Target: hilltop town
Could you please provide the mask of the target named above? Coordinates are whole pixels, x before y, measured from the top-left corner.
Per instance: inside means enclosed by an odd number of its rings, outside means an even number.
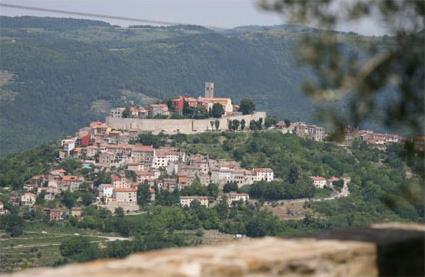
[[[219,1],[188,6],[169,2],[142,8],[144,1],[119,1],[120,14],[114,14],[112,3],[73,5],[72,11],[58,3],[54,8],[35,0],[33,5],[2,2],[0,80],[0,275],[23,276],[137,275],[150,276],[345,276],[424,276],[425,187],[424,74],[424,1],[350,1],[349,5],[340,1],[257,1],[256,5]],[[283,25],[265,26],[266,17],[259,13],[268,12]],[[240,21],[251,25],[228,28],[217,27]],[[167,19],[164,10],[172,10],[182,20]]]
[[[363,170],[359,165],[375,166],[390,162],[382,157],[406,140],[400,135],[346,128],[345,140],[337,143],[328,140],[328,134],[324,127],[303,122],[280,121],[256,109],[253,100],[243,98],[237,106],[230,98],[214,97],[214,84],[206,82],[203,97],[180,96],[144,106],[131,105],[112,108],[104,121],[94,121],[74,134],[61,139],[53,148],[42,152],[56,158],[39,161],[46,165],[35,171],[21,182],[1,190],[0,214],[11,221],[6,229],[13,237],[22,235],[23,230],[15,226],[23,217],[31,226],[36,220],[44,230],[48,226],[59,228],[74,228],[78,235],[86,229],[119,234],[119,239],[134,240],[141,228],[146,236],[152,234],[141,225],[133,226],[132,218],[140,218],[141,222],[154,222],[163,220],[171,206],[175,213],[185,213],[178,220],[178,229],[189,234],[184,242],[189,246],[200,242],[190,233],[193,228],[220,231],[211,236],[223,239],[227,233],[236,237],[269,235],[269,229],[295,233],[324,228],[326,220],[321,218],[324,203],[340,199],[358,199],[359,178],[374,178],[378,178],[375,173],[362,177]],[[181,239],[174,237],[167,242],[168,246],[183,245]],[[413,167],[406,170],[406,176],[416,181]],[[116,255],[112,244],[106,251],[113,251],[102,255],[108,257]],[[415,147],[422,150],[423,144],[416,143]],[[366,200],[373,196],[365,192]],[[261,229],[264,224],[270,224],[266,229]],[[368,180],[365,187],[372,186]],[[155,243],[163,239],[154,238]],[[61,250],[61,256],[68,255]],[[391,160],[391,166],[397,165]],[[37,160],[31,155],[30,160]]]
[[[180,96],[165,103],[150,104],[146,107],[121,107],[112,109],[105,122],[96,121],[78,131],[75,136],[63,139],[58,150],[59,160],[75,159],[80,161],[83,169],[94,169],[94,173],[105,172],[110,175],[110,182],[94,184],[78,175],[74,175],[59,167],[54,169],[47,174],[36,175],[23,184],[24,193],[18,198],[13,197],[8,200],[30,208],[36,205],[36,199],[40,197],[47,201],[54,200],[65,192],[79,191],[82,186],[89,186],[95,195],[93,204],[101,208],[106,208],[112,212],[121,207],[126,213],[139,211],[138,194],[143,186],[150,201],[154,201],[157,193],[161,191],[173,192],[186,190],[195,183],[206,188],[211,184],[215,184],[222,193],[225,185],[235,184],[235,190],[225,194],[221,193],[213,198],[203,195],[180,195],[180,206],[189,206],[195,199],[205,206],[225,198],[230,206],[234,202],[250,200],[249,194],[236,192],[238,188],[263,181],[268,182],[275,180],[273,169],[266,167],[243,168],[238,161],[211,158],[207,155],[189,155],[180,148],[169,145],[156,147],[138,136],[142,132],[177,134],[185,134],[186,128],[174,121],[206,121],[204,128],[187,130],[187,134],[207,132],[216,132],[222,130],[243,132],[265,129],[274,129],[284,134],[291,134],[303,138],[321,142],[325,140],[327,135],[323,127],[306,123],[270,120],[264,112],[255,112],[255,104],[246,99],[239,105],[234,105],[230,98],[214,97],[214,83],[206,82],[205,87],[205,95],[197,98],[186,96]],[[345,138],[347,142],[355,140],[377,145],[402,142],[403,138],[399,135],[381,134],[363,130],[350,130]],[[349,177],[332,177],[328,179],[322,176],[310,176],[312,185],[319,189],[332,188],[334,183],[344,179],[344,185],[338,195],[345,196],[349,195],[348,187]],[[61,220],[68,215],[81,217],[81,208],[74,207],[70,210],[63,208],[45,208],[51,220]],[[134,128],[116,128],[117,122],[113,120],[127,120],[126,125]],[[1,213],[8,212],[2,208]],[[253,118],[249,122],[244,119]],[[146,123],[154,120],[154,124]]]

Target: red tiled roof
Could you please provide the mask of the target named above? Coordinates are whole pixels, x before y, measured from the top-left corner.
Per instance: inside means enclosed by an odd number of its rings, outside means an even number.
[[[129,187],[131,188],[116,188],[115,191],[118,192],[137,192],[137,188],[133,188]]]
[[[68,182],[69,181],[76,181],[81,179],[81,177],[79,176],[67,175],[62,177],[62,181]]]
[[[117,175],[113,175],[112,174],[111,179],[113,182],[118,181],[122,180],[121,179],[121,177]]]
[[[136,175],[139,176],[154,176],[154,173],[150,171],[136,171]]]
[[[131,149],[132,147],[131,145],[127,144],[108,144],[104,147],[111,149]]]
[[[137,144],[132,146],[132,151],[135,152],[153,152],[154,150],[153,145],[145,145],[141,144]]]
[[[323,181],[327,180],[323,177],[319,176],[311,176],[310,178],[314,180],[314,181],[318,180],[316,181]]]

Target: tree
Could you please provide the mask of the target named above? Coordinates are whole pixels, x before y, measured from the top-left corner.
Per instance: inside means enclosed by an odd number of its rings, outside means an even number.
[[[160,135],[154,135],[150,132],[146,133],[143,133],[139,134],[138,138],[138,142],[147,145],[153,145],[154,148],[158,148],[163,145],[164,145],[164,142],[162,140],[162,136]]]
[[[294,184],[285,184],[284,189],[285,195],[285,199],[309,198],[313,197],[315,192],[315,188],[311,181],[308,177],[303,176],[303,177],[298,179]]]
[[[243,115],[252,114],[255,110],[255,105],[253,101],[249,98],[245,98],[241,100],[240,104],[240,108],[239,108]]]
[[[235,192],[238,190],[238,186],[236,182],[227,182],[223,187],[223,192],[227,193],[230,192],[234,191]]]
[[[106,170],[101,170],[103,171],[99,171],[96,176],[95,174],[94,184],[96,187],[100,185],[101,184],[108,184],[112,182],[111,175],[108,171],[107,173]]]
[[[202,107],[198,107],[194,108],[193,113],[193,118],[196,119],[205,119],[209,117],[209,115],[207,109],[205,107],[201,106]]]
[[[131,116],[131,112],[129,107],[126,107],[122,113],[122,117],[125,118],[130,118]]]
[[[237,131],[239,127],[240,123],[239,120],[235,119],[234,119],[232,123],[233,129],[233,130]]]
[[[220,117],[224,114],[224,110],[223,106],[219,103],[214,103],[211,110],[211,115],[215,118],[222,118]]]
[[[266,128],[270,128],[270,127],[275,125],[277,122],[277,120],[272,116],[267,116],[265,119],[265,120],[264,124]]]
[[[70,209],[75,206],[76,196],[74,194],[69,191],[65,191],[62,197],[61,202],[69,209]]]
[[[214,128],[214,121],[210,121],[211,129],[212,131]]]
[[[22,217],[15,213],[11,213],[6,215],[0,216],[0,228],[5,230],[6,233],[13,237],[15,237],[19,236],[23,234],[23,226],[24,222],[22,218]]]
[[[106,248],[104,251],[104,256],[110,258],[122,258],[127,256],[133,251],[133,247],[131,242],[125,241],[113,241],[107,243]]]
[[[207,193],[205,186],[204,187],[197,176],[193,181],[191,185],[181,190],[181,195],[206,195]]]
[[[124,209],[121,207],[117,207],[119,208],[116,208],[114,212],[117,217],[122,218],[124,217],[125,213],[124,214]]]
[[[214,122],[214,123],[216,130],[218,130],[220,125],[220,122],[217,118]]]
[[[250,187],[249,192],[250,196],[257,199],[272,200],[280,200],[285,198],[285,193],[283,184],[280,182],[275,181],[271,182],[261,181],[255,183]]]
[[[228,200],[224,197],[221,201],[219,201],[217,205],[214,208],[218,215],[220,219],[225,219],[227,218],[229,213],[229,209],[227,201]]]
[[[249,126],[250,130],[254,131],[258,129],[258,126],[256,121],[255,120],[251,120]]]
[[[207,187],[208,194],[209,196],[214,198],[215,200],[217,197],[219,192],[219,188],[217,184],[211,183],[209,183]]]
[[[257,123],[258,129],[260,129],[261,131],[263,123],[263,118],[259,118]]]
[[[227,123],[228,121],[228,128],[231,132],[233,129],[233,124],[232,120],[228,120]]]
[[[81,196],[81,200],[83,205],[88,206],[94,202],[95,198],[95,196],[93,192],[83,192],[79,195]]]
[[[298,167],[296,166],[291,166],[290,169],[287,180],[290,184],[294,184],[298,179],[300,174],[299,171],[300,171]]]
[[[388,29],[392,36],[381,38],[377,43],[372,42],[362,44],[362,54],[352,51],[347,56],[347,47],[341,47],[341,41],[337,32],[327,32],[318,36],[315,32],[307,33],[298,48],[301,61],[311,67],[315,74],[314,79],[304,84],[304,89],[307,95],[322,102],[338,100],[344,98],[348,101],[347,109],[343,112],[326,105],[321,109],[321,117],[333,126],[333,138],[340,139],[344,136],[344,130],[347,125],[357,126],[369,119],[377,120],[391,128],[408,128],[410,135],[415,136],[424,134],[424,79],[425,47],[423,47],[425,20],[425,1],[379,1],[373,0],[355,1],[348,6],[337,0],[323,1],[307,1],[263,0],[260,5],[267,10],[283,13],[284,17],[298,24],[313,25],[329,30],[334,29],[338,24],[355,23],[362,19],[372,17]],[[392,101],[382,101],[383,97],[389,97]],[[367,59],[359,61],[360,55]],[[390,96],[397,93],[397,99]]]
[[[341,190],[342,189],[344,185],[344,181],[341,179],[337,181],[334,181],[333,183],[333,187],[338,190]]]
[[[192,115],[193,113],[193,108],[188,105],[190,104],[186,101],[184,101],[183,107],[183,111],[182,111],[184,115]]]
[[[76,172],[79,168],[80,169],[82,164],[80,160],[78,159],[73,158],[69,158],[61,162],[59,165],[61,167],[67,172],[72,174]]]
[[[251,237],[261,237],[269,235],[276,235],[281,228],[281,224],[277,217],[273,216],[270,212],[265,212],[263,211],[256,214],[250,218],[246,225],[247,235]]]
[[[137,201],[139,205],[143,206],[149,203],[150,200],[149,185],[145,184],[143,185],[139,185],[138,188],[137,197]]]
[[[65,239],[61,244],[59,248],[61,255],[74,261],[87,261],[96,258],[98,250],[95,244],[91,243],[87,237],[78,237],[74,236]]]
[[[166,104],[170,112],[173,113],[175,112],[175,106],[173,104],[172,99],[169,98],[164,101]]]
[[[246,126],[246,122],[245,119],[242,119],[240,123],[241,127],[242,132],[244,130]]]

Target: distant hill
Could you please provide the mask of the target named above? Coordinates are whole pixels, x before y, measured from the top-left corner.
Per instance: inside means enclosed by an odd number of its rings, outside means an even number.
[[[122,28],[98,21],[55,18],[21,17],[0,17],[0,142],[0,154],[2,155],[42,143],[73,132],[96,118],[102,118],[110,107],[131,100],[142,102],[146,99],[172,97],[183,93],[196,96],[202,93],[204,81],[215,81],[216,94],[231,97],[237,102],[248,95],[256,102],[258,109],[265,110],[279,117],[294,120],[314,121],[314,106],[302,93],[300,87],[304,80],[311,77],[309,70],[298,66],[294,50],[303,34],[314,29],[300,26],[290,25],[266,27],[248,26],[216,31],[197,26],[174,26],[170,27],[136,26]],[[347,40],[361,38],[353,34],[346,34]]]

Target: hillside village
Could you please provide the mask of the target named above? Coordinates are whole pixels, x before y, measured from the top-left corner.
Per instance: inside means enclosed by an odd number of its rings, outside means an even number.
[[[73,192],[88,188],[95,193],[93,205],[115,212],[118,207],[128,213],[140,211],[138,201],[142,187],[150,201],[154,201],[158,193],[165,191],[170,193],[183,191],[195,184],[205,187],[216,183],[220,192],[215,198],[203,195],[180,195],[180,203],[181,207],[190,206],[194,200],[207,207],[222,199],[226,199],[229,206],[240,201],[255,201],[247,194],[234,191],[223,193],[223,187],[233,185],[239,188],[262,181],[271,182],[277,178],[272,169],[263,167],[243,168],[237,161],[215,159],[205,155],[189,155],[179,148],[169,145],[158,147],[137,139],[141,131],[130,129],[115,129],[104,122],[96,121],[78,131],[76,135],[62,140],[59,151],[59,161],[74,159],[80,161],[83,169],[93,170],[95,174],[107,173],[111,176],[109,182],[96,184],[79,175],[75,175],[59,167],[46,174],[34,176],[23,185],[24,191],[23,195],[11,195],[9,202],[31,208],[36,206],[37,198],[42,198],[47,201],[53,200],[67,192]],[[165,120],[177,115],[185,116],[190,111],[192,117],[201,113],[211,119],[211,128],[206,132],[215,132],[219,129],[214,119],[239,114],[253,113],[255,109],[250,102],[248,110],[240,111],[244,104],[234,106],[230,98],[214,98],[214,83],[205,83],[205,97],[196,98],[185,96],[180,96],[167,103],[152,104],[145,107],[124,107],[111,109],[110,116],[116,118],[134,118],[146,120],[160,119]],[[243,122],[229,119],[228,127],[229,131],[236,132],[259,130],[266,128],[274,129],[281,132],[320,142],[325,140],[327,134],[323,127],[302,122],[272,121],[268,118],[261,118],[257,121]],[[371,131],[347,129],[347,142],[356,140],[375,145],[403,142],[403,137],[396,135],[375,133]],[[319,189],[327,188],[335,190],[334,184],[339,181],[344,182],[336,196],[343,197],[349,196],[348,185],[351,178],[347,176],[326,178],[322,176],[311,176],[311,185]],[[51,220],[62,220],[68,215],[80,217],[82,213],[81,207],[75,207],[71,209],[42,207]],[[7,213],[1,204],[0,213]]]
[[[34,0],[34,5],[2,2],[0,82],[0,276],[51,276],[108,275],[185,276],[306,275],[424,276],[425,189],[424,72],[424,21],[425,1],[359,1],[345,5],[336,0],[318,2],[270,0],[226,6],[227,1],[212,5],[186,8],[179,4],[172,10],[182,21],[169,19],[160,11],[170,10],[169,1],[144,9],[136,8],[140,1],[120,1],[120,15],[105,1],[91,13],[88,1],[81,7],[50,6]],[[216,28],[226,23],[226,18],[251,25],[230,28]],[[281,25],[264,26],[267,13],[276,20],[291,19]],[[361,22],[373,12],[373,22]],[[380,30],[384,21],[392,27]],[[212,26],[196,26],[208,21]]]

